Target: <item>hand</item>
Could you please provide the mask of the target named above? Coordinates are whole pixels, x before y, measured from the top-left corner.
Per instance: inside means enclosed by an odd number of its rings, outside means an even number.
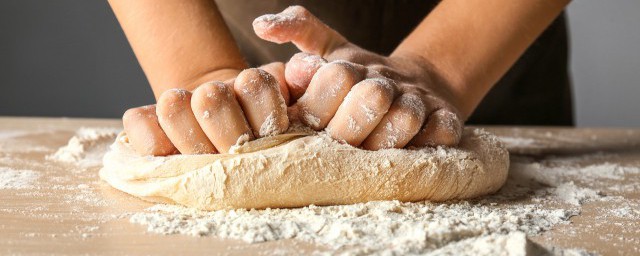
[[[167,90],[160,95],[157,105],[144,106],[127,110],[123,117],[124,128],[133,147],[139,154],[161,156],[179,153],[188,154],[198,154],[226,152],[240,139],[249,139],[282,133],[288,129],[289,121],[287,116],[286,107],[289,101],[289,94],[284,78],[284,63],[272,63],[261,67],[233,72],[227,72],[223,75],[207,74],[207,78],[215,81],[200,85],[192,92],[180,89]],[[222,82],[216,80],[227,80]]]
[[[293,42],[303,53],[295,54],[286,65],[285,76],[292,98],[297,101],[290,109],[302,122],[316,130],[326,129],[330,136],[350,144],[372,150],[387,148],[401,148],[408,145],[420,147],[441,145],[454,146],[460,141],[462,126],[462,118],[455,103],[462,99],[455,99],[450,87],[432,67],[427,60],[416,55],[400,55],[382,56],[365,50],[349,42],[341,35],[323,23],[301,6],[292,6],[278,14],[265,15],[255,19],[253,24],[256,34],[263,39],[277,43]]]

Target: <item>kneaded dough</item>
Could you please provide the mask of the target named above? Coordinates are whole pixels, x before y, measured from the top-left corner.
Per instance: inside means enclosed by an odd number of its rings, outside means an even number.
[[[234,149],[235,153],[202,155],[176,155],[164,157],[139,156],[129,144],[126,134],[121,133],[104,157],[104,166],[100,171],[100,177],[117,189],[151,202],[178,204],[205,210],[248,208],[273,208],[300,207],[310,205],[325,205],[348,204],[379,200],[418,201],[422,200],[443,201],[453,199],[468,199],[497,191],[505,182],[508,172],[509,154],[496,137],[482,130],[466,128],[458,148],[391,149],[375,151],[369,151],[336,142],[324,134],[291,133],[264,138],[249,142]]]

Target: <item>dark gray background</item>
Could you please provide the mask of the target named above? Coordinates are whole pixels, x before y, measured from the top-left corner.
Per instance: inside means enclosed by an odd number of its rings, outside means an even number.
[[[120,117],[127,107],[153,103],[152,92],[107,2],[99,0],[0,0],[0,89],[0,115],[39,116],[108,117]]]
[[[119,117],[129,107],[153,103],[151,90],[106,0],[0,0],[0,115],[27,116],[114,117]],[[594,0],[579,0],[572,3],[568,10],[571,35],[571,49],[577,124],[581,126],[640,126],[640,15],[640,1],[634,0],[602,1]]]

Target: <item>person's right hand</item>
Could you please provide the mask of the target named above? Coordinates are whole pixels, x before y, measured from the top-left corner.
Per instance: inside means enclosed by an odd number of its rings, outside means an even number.
[[[163,92],[158,99],[157,104],[129,109],[123,116],[124,129],[132,146],[141,155],[165,156],[178,153],[189,154],[225,153],[240,139],[250,139],[282,133],[288,129],[287,107],[289,100],[289,94],[284,77],[284,64],[275,62],[261,67],[237,71],[237,77],[221,82],[209,82],[201,85],[192,92],[180,89],[173,89]]]
[[[449,82],[442,78],[443,74],[428,60],[412,51],[397,51],[387,57],[368,51],[352,43],[301,6],[291,6],[280,13],[264,15],[255,19],[253,24],[255,33],[264,40],[279,43],[292,43],[303,52],[294,55],[286,65],[285,76],[292,99],[296,101],[290,109],[292,119],[296,117],[308,126],[316,130],[326,130],[329,136],[336,140],[369,150],[376,150],[392,148],[435,146],[456,146],[461,138],[464,118],[460,111],[462,103],[470,101],[457,94]]]

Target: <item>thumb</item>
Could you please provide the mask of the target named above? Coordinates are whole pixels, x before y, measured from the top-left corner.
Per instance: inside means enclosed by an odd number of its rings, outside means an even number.
[[[291,42],[297,46],[301,51],[311,53],[316,55],[325,56],[337,48],[349,42],[344,37],[334,30],[329,27],[303,7],[299,6],[291,6],[280,13],[263,15],[255,19],[253,23],[253,27],[256,34],[262,39],[276,43],[282,43]]]

